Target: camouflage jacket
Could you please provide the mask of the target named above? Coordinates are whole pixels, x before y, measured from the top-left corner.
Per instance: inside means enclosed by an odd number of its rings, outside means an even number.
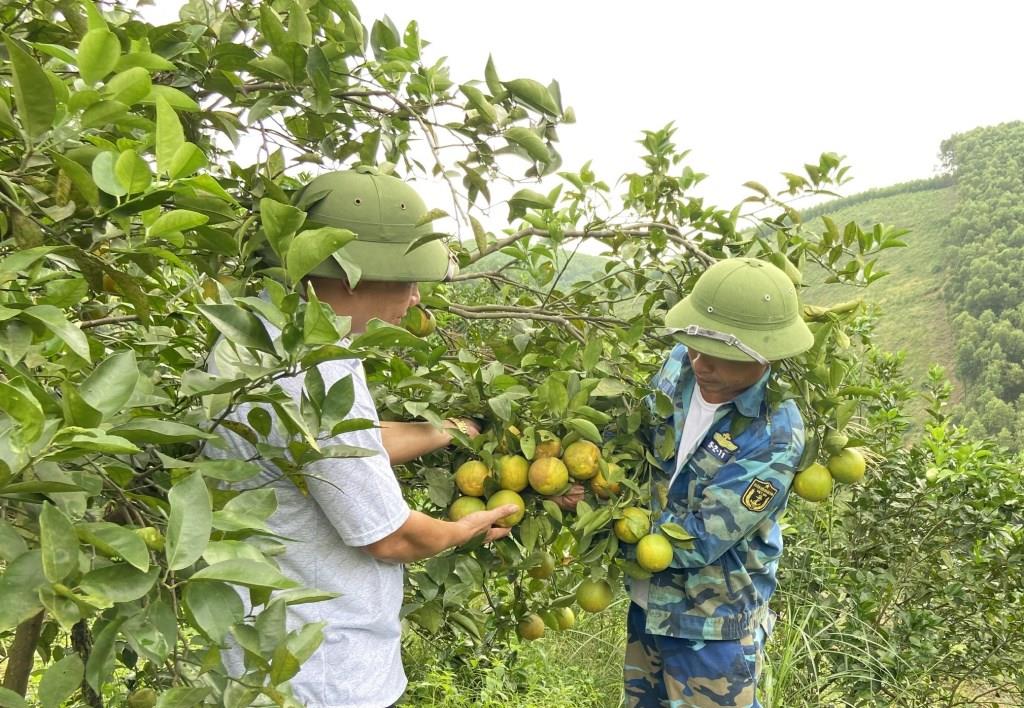
[[[768,602],[776,586],[776,571],[783,544],[778,519],[784,510],[795,471],[804,447],[803,420],[794,402],[786,400],[769,413],[765,395],[770,372],[735,399],[717,410],[711,429],[685,464],[669,490],[668,484],[676,468],[676,456],[695,381],[684,344],[676,346],[651,384],[671,401],[671,413],[663,397],[659,405],[656,392],[645,399],[651,413],[650,424],[643,431],[648,446],[661,468],[652,468],[651,503],[653,526],[675,523],[695,538],[687,544],[676,545],[671,566],[650,579],[646,630],[653,634],[687,638],[737,639],[763,626],[770,629]]]

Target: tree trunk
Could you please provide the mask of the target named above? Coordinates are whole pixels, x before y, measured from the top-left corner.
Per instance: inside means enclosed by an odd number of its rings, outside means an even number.
[[[23,622],[18,626],[9,652],[7,669],[3,681],[3,687],[15,692],[24,697],[27,689],[29,677],[33,668],[36,646],[41,632],[43,620],[43,612],[39,612],[31,618]]]
[[[87,664],[92,646],[92,637],[88,626],[84,620],[80,620],[73,627],[71,633],[72,647],[82,660],[83,664]],[[82,693],[84,702],[93,708],[104,708],[102,698],[96,693],[84,677],[81,686]]]

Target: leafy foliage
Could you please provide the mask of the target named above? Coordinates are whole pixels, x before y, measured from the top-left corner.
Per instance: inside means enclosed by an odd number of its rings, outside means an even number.
[[[54,705],[74,694],[87,704],[247,705],[258,699],[293,705],[285,684],[319,645],[323,627],[285,628],[285,606],[326,597],[282,575],[273,561],[284,545],[266,526],[277,505],[272,491],[232,488],[259,472],[254,460],[219,460],[208,454],[225,428],[239,435],[301,489],[307,464],[364,452],[335,445],[331,435],[364,422],[345,420],[352,400],[343,387],[326,390],[315,365],[333,359],[363,357],[383,415],[438,422],[449,413],[474,414],[491,422],[489,433],[400,472],[410,504],[440,515],[453,496],[450,471],[459,460],[518,450],[529,456],[546,435],[589,439],[603,446],[602,474],[622,488],[607,499],[590,492],[573,516],[530,494],[527,517],[507,542],[449,553],[409,569],[406,615],[413,630],[462,659],[506,648],[518,616],[537,611],[549,625],[582,578],[615,578],[626,570],[608,525],[644,493],[646,458],[636,439],[648,377],[671,340],[661,319],[712,260],[744,254],[769,259],[799,281],[801,267],[814,262],[837,282],[867,285],[876,280],[875,257],[900,243],[896,229],[823,220],[820,232],[801,220],[788,198],[831,190],[845,179],[846,166],[831,152],[791,174],[783,195],[749,183],[759,216],[708,207],[690,192],[703,176],[686,165],[669,126],[644,133],[644,172],[627,175],[619,216],[609,215],[610,187],[589,169],[563,170],[555,145],[557,124],[573,120],[556,83],[505,77],[488,60],[482,81],[454,81],[443,63],[428,60],[415,22],[400,31],[387,18],[366,24],[348,0],[214,3],[192,0],[170,26],[152,26],[118,2],[107,8],[36,0],[0,9],[7,30],[0,100],[0,501],[0,635],[11,647],[7,672],[29,672],[40,655],[39,697]],[[335,230],[313,234],[293,196],[300,182],[295,163],[335,168],[360,162],[411,176],[431,174],[450,184],[458,222],[473,228],[472,244],[453,244],[464,271],[456,285],[435,288],[425,299],[439,314],[439,334],[424,340],[380,321],[348,340],[348,320],[334,316],[301,281],[317,243],[343,244],[351,235]],[[810,353],[780,369],[772,395],[796,397],[809,421],[808,462],[818,454],[817,437],[848,425],[862,403],[880,395],[874,380],[863,380],[852,338],[860,326],[853,306],[805,309],[816,339]],[[515,181],[507,229],[489,233],[474,213],[503,178]],[[601,243],[611,254],[600,272],[567,278],[564,258],[584,238]],[[543,546],[560,560],[546,583],[525,573]],[[243,673],[229,674],[219,654],[230,638],[246,655]],[[276,382],[302,375],[306,395],[294,402]],[[472,269],[493,253],[512,259],[498,270]],[[257,611],[247,618],[232,585],[246,588]],[[245,422],[228,417],[241,404],[253,404]],[[242,144],[256,144],[255,162],[244,164]],[[274,250],[281,267],[265,267],[260,255]],[[286,443],[271,444],[274,417]],[[21,690],[2,695],[18,705]]]

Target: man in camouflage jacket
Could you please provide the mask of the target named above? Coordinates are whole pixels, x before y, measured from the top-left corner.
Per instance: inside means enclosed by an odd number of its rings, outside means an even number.
[[[764,642],[774,620],[767,605],[776,585],[776,570],[783,546],[779,523],[804,444],[803,420],[792,400],[769,405],[767,389],[772,363],[809,349],[814,340],[800,317],[795,288],[784,273],[768,263],[751,259],[733,259],[716,263],[701,276],[690,295],[670,310],[665,320],[680,341],[653,380],[645,442],[659,464],[651,473],[652,530],[693,538],[675,545],[671,566],[645,580],[632,580],[625,671],[627,705],[686,707],[758,706],[755,693]]]

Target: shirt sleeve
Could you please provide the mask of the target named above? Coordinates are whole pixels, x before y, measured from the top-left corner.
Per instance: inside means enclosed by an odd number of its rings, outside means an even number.
[[[767,518],[775,513],[784,505],[803,446],[802,436],[793,435],[789,440],[775,445],[767,444],[761,449],[721,467],[712,481],[704,489],[698,508],[684,515],[678,515],[666,510],[659,519],[659,524],[672,523],[679,525],[695,538],[690,549],[674,544],[674,556],[671,568],[696,568],[710,565],[750,533]]]
[[[342,434],[321,442],[321,446],[343,444],[374,450],[376,455],[357,458],[327,458],[308,465],[303,471],[310,496],[314,499],[346,545],[358,547],[373,543],[391,534],[404,524],[410,513],[382,442],[379,429],[375,427]],[[327,388],[348,374],[353,378],[354,402],[348,418],[364,418],[380,425],[374,403],[367,387],[361,363],[356,360],[343,360],[320,368]],[[288,391],[297,397],[299,391]],[[302,385],[293,379],[294,385]]]

